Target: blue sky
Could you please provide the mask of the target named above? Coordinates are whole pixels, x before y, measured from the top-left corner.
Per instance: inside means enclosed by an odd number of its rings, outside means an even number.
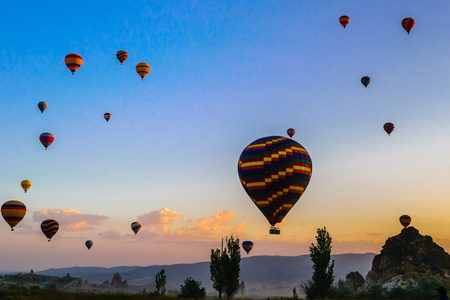
[[[166,263],[209,260],[208,254],[215,240],[231,232],[264,245],[253,249],[254,254],[298,255],[307,253],[307,246],[314,238],[315,228],[327,226],[336,242],[336,251],[347,252],[379,251],[384,239],[400,231],[397,217],[409,213],[418,229],[450,247],[446,213],[450,208],[448,201],[450,111],[448,78],[450,41],[446,38],[450,5],[447,1],[394,1],[230,1],[224,2],[192,1],[150,2],[146,1],[94,2],[82,1],[76,4],[5,3],[0,14],[4,29],[0,33],[0,94],[3,146],[0,159],[0,195],[2,200],[16,199],[26,203],[29,213],[15,231],[24,233],[12,236],[5,222],[1,228],[0,238],[11,239],[11,246],[34,247],[33,257],[42,259],[50,249],[38,227],[43,210],[59,210],[63,224],[52,242],[55,251],[72,248],[67,254],[61,254],[57,263],[43,260],[37,268],[94,264],[104,265]],[[309,187],[288,216],[280,237],[267,236],[269,225],[245,193],[238,180],[237,163],[240,153],[252,141],[267,135],[284,135],[290,126],[296,129],[295,139],[307,149],[313,160],[313,174]],[[129,244],[129,223],[140,217],[151,219],[155,227],[143,225],[142,239],[132,241],[153,251],[168,251],[165,237],[173,246],[189,243],[193,250],[189,258],[175,253],[134,261],[111,250],[110,259],[100,250]],[[83,64],[73,77],[64,64],[64,57],[73,51],[83,56]],[[83,245],[87,238],[94,240],[99,256],[81,257],[75,245]],[[38,140],[40,134],[47,131],[54,134],[55,141],[46,152]],[[152,68],[143,82],[135,72],[135,64],[144,61]],[[416,25],[408,36],[399,23],[406,17],[414,17]],[[117,50],[127,50],[129,57],[122,67],[115,57]],[[384,122],[393,122],[396,127],[390,138],[382,129]],[[30,179],[33,185],[26,195],[19,186],[22,179]],[[343,14],[350,16],[350,24],[344,30],[337,20]],[[366,90],[359,81],[366,74],[373,79]],[[37,108],[38,101],[47,101],[48,108],[42,115]],[[70,220],[70,209],[78,211],[85,219]],[[26,267],[31,263],[26,261],[19,265],[7,265],[10,269]],[[108,124],[103,118],[105,111],[113,115]],[[4,260],[13,261],[14,254],[5,252]],[[106,240],[105,233],[123,238]],[[155,216],[170,215],[169,221]],[[154,249],[155,238],[161,245]],[[208,226],[200,220],[211,220]]]

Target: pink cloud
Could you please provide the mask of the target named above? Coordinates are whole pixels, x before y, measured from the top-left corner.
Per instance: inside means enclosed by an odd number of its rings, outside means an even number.
[[[181,218],[184,214],[174,211],[170,210],[166,208],[161,209],[156,211],[148,212],[143,215],[138,217],[139,222],[144,226],[154,226],[156,229],[156,231],[161,231],[166,234],[169,233],[169,228],[175,220]]]
[[[92,230],[96,226],[101,224],[110,217],[90,214],[84,214],[77,210],[69,208],[67,209],[57,209],[54,208],[50,209],[44,209],[33,212],[33,221],[40,222],[46,219],[55,219],[59,223],[60,227],[68,231],[77,231]]]
[[[369,235],[381,235],[381,233],[377,233],[373,231],[368,230],[365,232]]]
[[[123,237],[120,233],[111,228],[109,230],[104,232],[100,232],[99,235],[101,238],[108,239],[122,239]]]

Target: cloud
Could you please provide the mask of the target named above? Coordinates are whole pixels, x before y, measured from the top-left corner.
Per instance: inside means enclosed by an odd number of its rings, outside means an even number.
[[[84,214],[80,211],[71,208],[65,209],[57,209],[53,208],[51,209],[44,209],[33,212],[33,221],[40,222],[46,219],[55,219],[59,223],[60,227],[68,231],[77,231],[92,230],[96,226],[101,224],[110,217],[90,214]]]
[[[387,221],[388,224],[392,224],[393,223],[393,219],[391,219]]]
[[[380,233],[378,233],[368,230],[365,232],[369,235],[373,235],[371,236],[376,235],[383,235]]]
[[[111,227],[109,230],[104,232],[100,232],[99,235],[101,238],[108,239],[121,239],[123,238],[121,234],[113,229]]]
[[[146,226],[152,226],[157,227],[156,230],[165,233],[169,233],[169,228],[175,220],[181,218],[184,214],[174,211],[170,210],[166,208],[161,209],[156,211],[148,212],[142,216],[138,217],[138,221]]]

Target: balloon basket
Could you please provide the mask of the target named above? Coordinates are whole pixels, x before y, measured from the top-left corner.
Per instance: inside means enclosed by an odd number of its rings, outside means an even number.
[[[275,234],[279,235],[280,234],[280,230],[278,228],[274,227],[272,227],[269,232],[271,233],[269,234]]]

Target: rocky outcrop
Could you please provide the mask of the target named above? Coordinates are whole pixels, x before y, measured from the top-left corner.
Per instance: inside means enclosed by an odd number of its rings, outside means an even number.
[[[353,291],[355,292],[359,289],[358,288],[362,287],[365,281],[363,276],[358,272],[352,272],[348,274],[347,273],[345,280],[345,286],[349,288]]]
[[[117,273],[119,272],[115,273],[111,282],[111,286],[120,287],[127,287],[128,285],[127,281],[122,281],[122,279],[119,273]]]
[[[434,275],[444,276],[450,272],[450,255],[444,251],[444,249],[435,243],[430,236],[420,234],[418,230],[413,227],[403,228],[400,234],[389,238],[383,247],[380,254],[374,257],[372,265],[372,270],[378,277],[378,281],[384,283],[395,276],[404,274],[413,275],[436,276]]]

